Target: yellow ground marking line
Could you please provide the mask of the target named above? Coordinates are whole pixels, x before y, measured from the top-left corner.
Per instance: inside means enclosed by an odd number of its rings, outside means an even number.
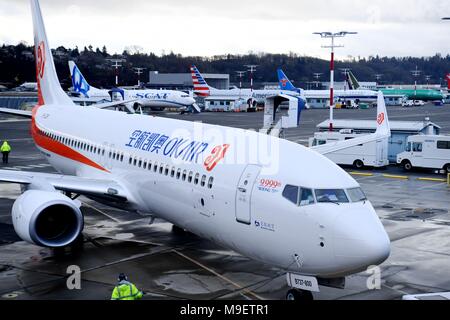
[[[373,173],[369,173],[355,172],[348,172],[352,175],[363,176],[374,176],[374,174]]]
[[[387,174],[383,174],[382,176],[388,178],[399,179],[408,180],[409,178],[408,176],[394,175]]]
[[[440,182],[447,182],[447,179],[437,178],[428,178],[424,177],[420,178],[421,177],[417,178],[417,180],[424,181]]]
[[[237,283],[218,273],[212,269],[182,253],[177,250],[172,251],[179,255],[197,265],[211,273],[225,281],[231,284],[239,289],[241,289],[250,295],[254,297],[259,300],[264,300],[264,299],[255,293],[248,289],[243,287]]]

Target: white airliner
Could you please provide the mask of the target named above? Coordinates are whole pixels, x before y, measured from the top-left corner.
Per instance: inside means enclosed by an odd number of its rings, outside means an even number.
[[[256,108],[256,105],[265,103],[266,98],[277,95],[283,94],[297,97],[301,97],[301,93],[287,90],[255,90],[248,88],[234,88],[225,90],[223,89],[217,89],[208,85],[206,81],[196,67],[197,66],[191,66],[191,72],[194,88],[194,92],[197,96],[206,97],[231,97],[237,101],[241,101],[249,106],[249,108]]]
[[[378,100],[378,94],[376,91],[365,89],[352,89],[350,90],[334,90],[334,96],[336,100],[351,100],[359,102],[374,103]],[[296,92],[302,92],[307,100],[314,99],[330,99],[330,90],[305,90],[295,87],[280,68],[277,70],[278,76],[280,89],[285,90]]]
[[[183,92],[172,90],[154,90],[150,89],[140,90],[128,90],[117,88],[110,90],[103,90],[90,86],[79,69],[73,61],[69,61],[69,65],[74,93],[75,92],[88,99],[99,99],[97,100],[111,99],[111,95],[118,98],[120,100],[136,100],[133,104],[134,110],[138,110],[139,107],[162,108],[170,108],[193,107],[197,112],[201,112],[199,108],[195,103],[195,100],[188,94]]]
[[[31,0],[35,37],[35,51],[39,102],[32,112],[31,133],[37,147],[60,174],[0,170],[0,181],[21,184],[24,192],[15,202],[12,209],[12,219],[15,230],[22,239],[36,245],[55,248],[70,245],[83,230],[83,216],[78,202],[70,196],[84,195],[115,207],[153,214],[179,227],[216,242],[249,257],[307,279],[329,282],[366,269],[387,259],[390,253],[390,240],[373,207],[364,195],[358,183],[347,173],[321,154],[369,141],[387,138],[390,133],[384,102],[379,104],[377,133],[335,144],[320,146],[316,151],[289,141],[251,131],[185,121],[118,112],[91,107],[77,108],[60,87],[47,39],[38,0]],[[261,152],[259,145],[272,147],[268,161],[245,160]],[[248,140],[259,143],[244,143]]]

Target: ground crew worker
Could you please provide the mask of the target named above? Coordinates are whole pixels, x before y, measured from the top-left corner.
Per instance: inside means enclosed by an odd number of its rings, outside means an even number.
[[[139,291],[134,284],[128,282],[127,276],[123,273],[120,273],[120,274],[118,278],[119,283],[118,284],[114,289],[111,298],[111,300],[134,300],[141,299],[143,295],[143,292]]]
[[[2,153],[3,159],[3,164],[8,164],[8,158],[10,151],[11,153],[11,148],[7,141],[5,140],[0,148],[0,152]]]

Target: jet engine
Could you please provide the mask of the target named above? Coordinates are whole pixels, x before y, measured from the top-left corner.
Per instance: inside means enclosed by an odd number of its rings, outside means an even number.
[[[79,208],[73,200],[58,192],[35,190],[29,190],[22,194],[15,202],[12,209],[12,216],[14,228],[20,238],[30,243],[45,247],[57,248],[66,246],[74,242],[83,230],[84,222],[83,216]]]

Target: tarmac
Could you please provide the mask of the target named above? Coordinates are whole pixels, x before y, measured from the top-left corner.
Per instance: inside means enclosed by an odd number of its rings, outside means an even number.
[[[82,248],[56,251],[22,242],[13,231],[10,212],[13,202],[20,194],[20,186],[0,183],[0,299],[12,300],[61,299],[109,299],[118,274],[123,271],[145,294],[144,299],[247,299],[252,300],[283,299],[288,289],[283,271],[249,259],[209,241],[188,233],[174,233],[170,223],[157,219],[151,224],[151,218],[110,208],[83,197],[78,198],[83,204],[82,210],[85,216],[84,243]],[[372,290],[368,289],[371,274],[364,272],[347,277],[345,290],[321,287],[320,294],[314,293],[315,299],[371,299],[382,300],[401,299],[403,295],[410,294],[450,291],[450,189],[444,181],[445,176],[426,171],[417,171],[405,174],[396,166],[383,170],[366,169],[355,172],[353,168],[345,168],[360,184],[375,208],[391,239],[391,255],[381,266],[381,288]],[[29,120],[0,115],[0,140],[8,139],[13,148],[9,165],[0,169],[44,172],[54,172],[35,147],[29,133]],[[158,113],[154,115],[249,129],[261,128],[263,113],[219,113],[186,114]],[[444,134],[450,131],[450,106],[438,107],[429,105],[413,108],[389,107],[389,120],[422,120],[427,116],[441,127]],[[305,141],[314,133],[316,124],[327,118],[328,110],[305,110],[302,114],[301,127],[286,131],[286,138],[295,141]],[[335,118],[375,119],[375,109],[362,110],[335,110]],[[66,285],[68,266],[78,266],[81,271],[81,289],[69,290]]]

